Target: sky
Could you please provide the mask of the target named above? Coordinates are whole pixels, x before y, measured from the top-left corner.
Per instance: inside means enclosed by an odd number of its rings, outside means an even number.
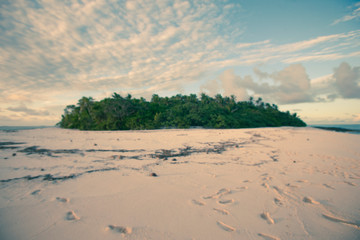
[[[261,97],[266,102],[278,105],[280,110],[296,113],[308,124],[360,124],[360,1],[345,0],[163,0],[0,0],[0,125],[9,126],[53,125],[59,122],[66,106],[77,103],[82,96],[93,97],[96,101],[109,97],[115,92],[125,96],[129,93],[134,97],[143,97],[150,100],[152,95],[171,96],[178,94],[205,93],[211,96],[219,93],[225,96],[235,95],[238,101]]]

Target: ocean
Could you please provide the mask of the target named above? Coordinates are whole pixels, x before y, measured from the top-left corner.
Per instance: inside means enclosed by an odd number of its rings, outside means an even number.
[[[311,127],[316,127],[329,128],[333,128],[344,129],[344,132],[347,132],[353,134],[360,134],[360,124],[316,124],[312,125],[308,125]],[[350,130],[351,131],[346,131],[346,130]]]
[[[335,128],[344,129],[344,133],[345,132],[353,134],[360,134],[360,124],[314,124],[310,125],[307,126],[311,127],[315,127],[330,128]],[[0,131],[8,131],[27,130],[32,129],[47,128],[51,128],[56,126],[0,126]],[[346,130],[350,130],[351,131],[346,131]]]
[[[55,126],[0,126],[0,130],[3,131],[9,131],[26,130],[33,129],[46,128],[50,128]]]

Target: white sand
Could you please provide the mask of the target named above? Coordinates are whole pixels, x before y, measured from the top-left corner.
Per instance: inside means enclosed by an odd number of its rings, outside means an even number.
[[[0,240],[15,239],[156,239],[350,239],[360,239],[360,135],[354,135],[307,128],[272,128],[229,130],[167,130],[145,131],[93,132],[52,128],[0,133],[0,142],[23,142],[17,145],[0,145],[0,203]],[[38,146],[37,151],[22,151],[31,146]],[[186,155],[168,157],[164,155]],[[13,149],[4,147],[19,147]]]

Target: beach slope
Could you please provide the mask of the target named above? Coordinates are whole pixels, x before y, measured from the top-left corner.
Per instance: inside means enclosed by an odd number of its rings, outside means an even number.
[[[19,239],[159,239],[263,239],[267,240],[284,239],[360,239],[360,135],[334,132],[311,128],[270,128],[213,130],[204,129],[94,132],[54,128],[0,132],[0,240]]]

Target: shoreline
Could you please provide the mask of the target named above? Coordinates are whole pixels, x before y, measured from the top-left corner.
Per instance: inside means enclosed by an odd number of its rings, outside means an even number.
[[[360,124],[344,124],[344,126],[331,125],[327,126],[317,125],[310,125],[303,127],[286,126],[270,127],[264,127],[242,128],[208,128],[196,126],[187,128],[167,128],[153,129],[131,130],[85,130],[73,129],[63,128],[56,126],[0,126],[0,131],[7,132],[15,132],[23,130],[43,129],[46,128],[55,128],[73,130],[85,131],[94,132],[120,132],[124,131],[135,132],[147,131],[176,130],[228,130],[251,129],[256,129],[279,128],[307,128],[307,127],[324,130],[339,132],[355,134],[360,134],[360,129],[354,129],[348,127],[358,126],[360,128]]]
[[[311,126],[311,127],[324,130],[339,132],[349,133],[356,134],[360,134],[360,130],[355,129],[351,129],[340,127],[332,127],[316,126]]]

